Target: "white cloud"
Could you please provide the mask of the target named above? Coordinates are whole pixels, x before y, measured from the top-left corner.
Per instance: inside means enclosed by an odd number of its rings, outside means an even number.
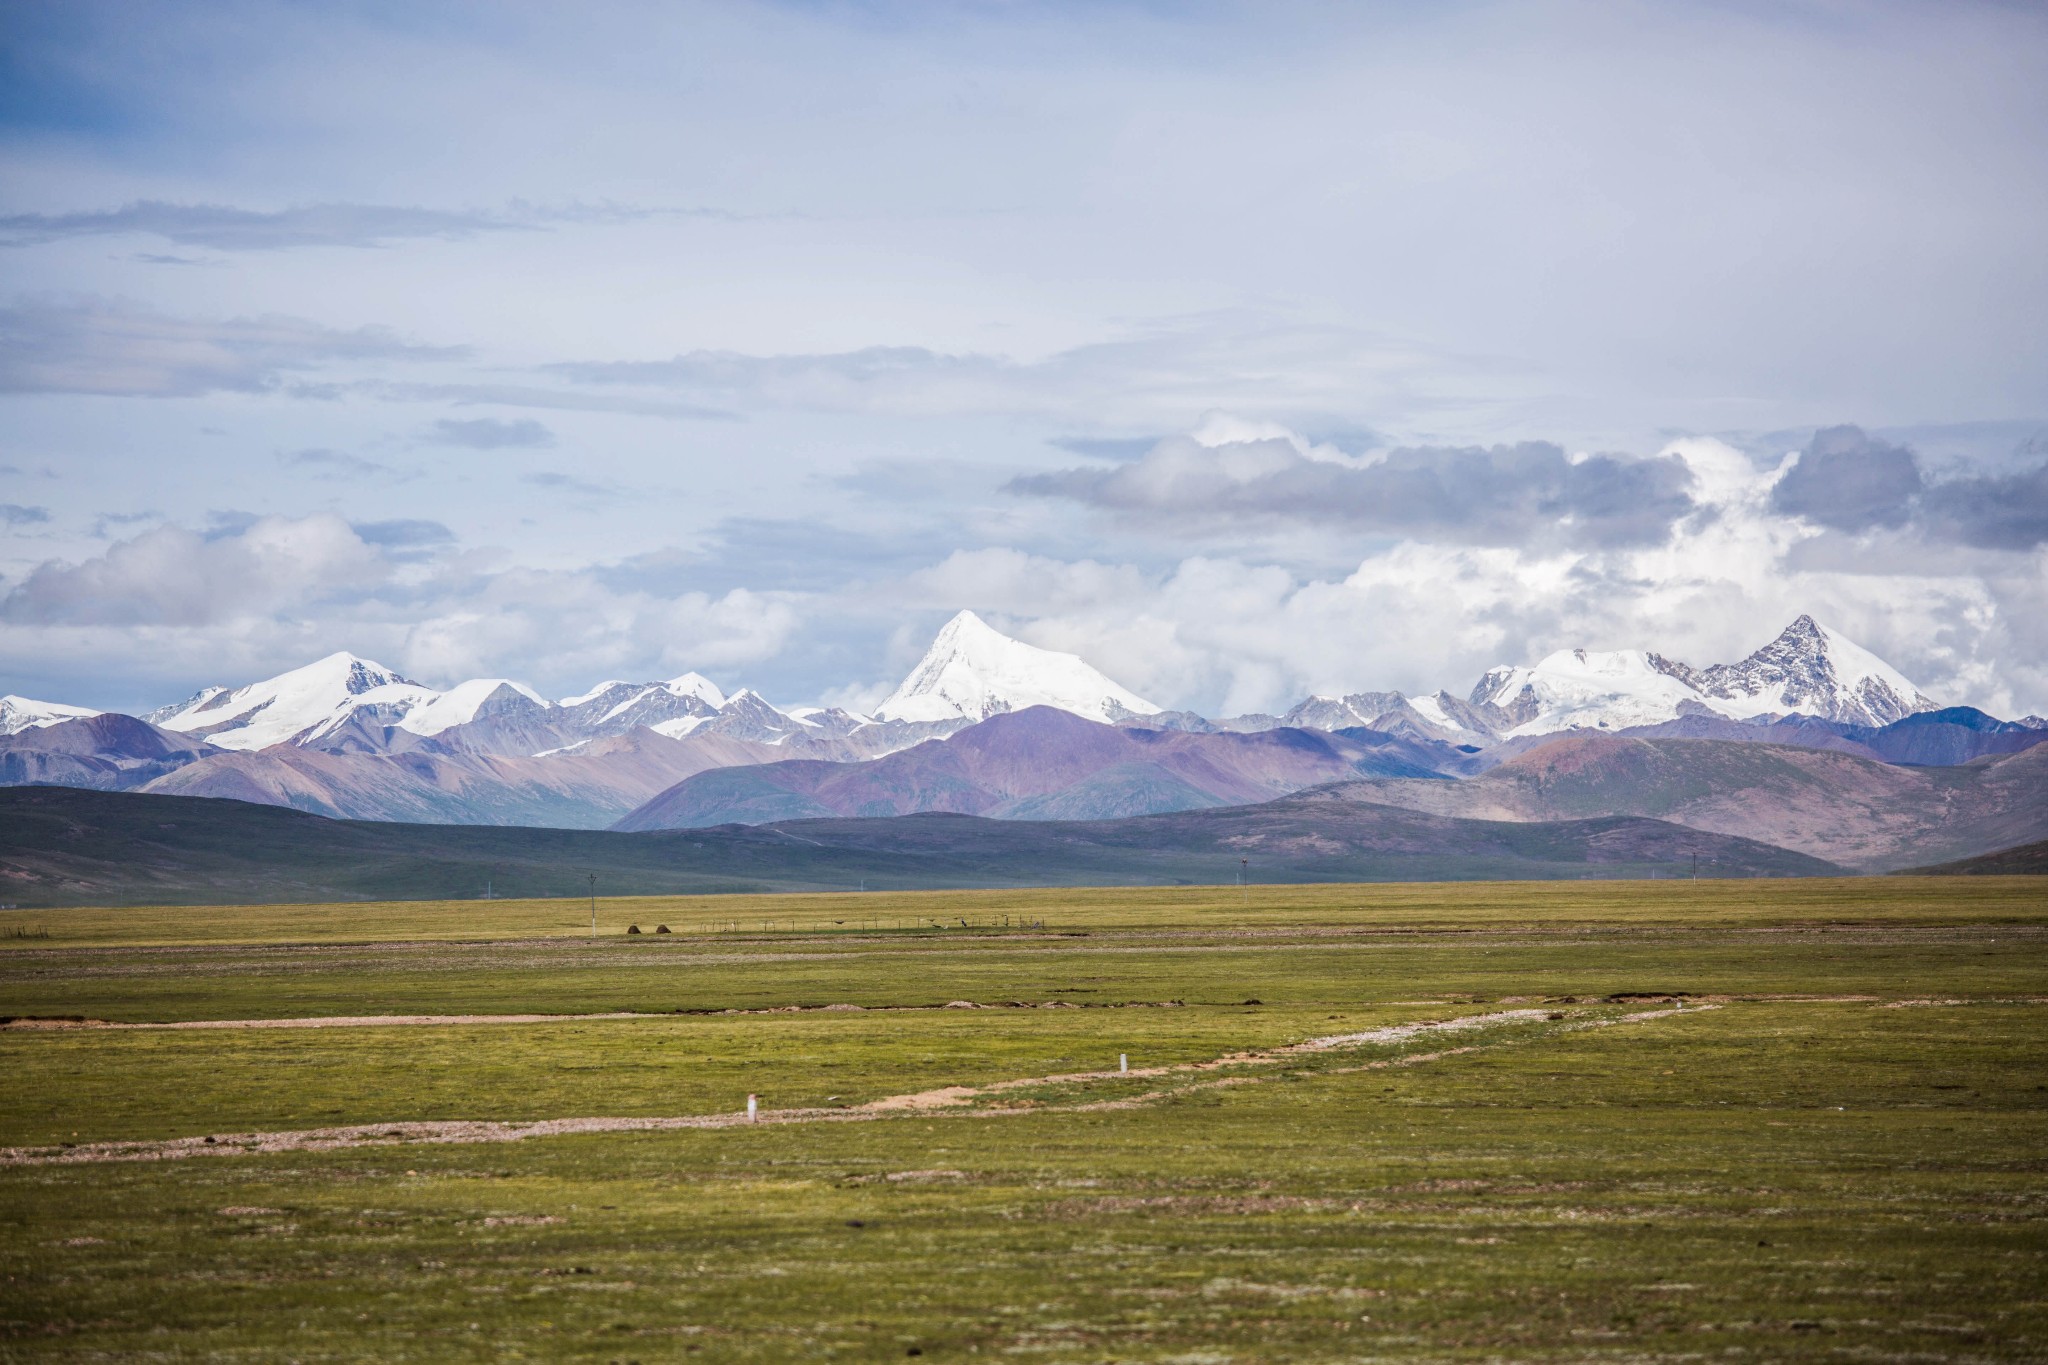
[[[173,525],[154,527],[80,563],[45,561],[0,599],[0,655],[36,662],[51,675],[113,675],[136,689],[125,704],[142,705],[150,678],[239,683],[287,669],[336,648],[349,648],[428,681],[446,685],[472,676],[510,676],[575,689],[606,676],[659,677],[696,669],[734,680],[783,648],[799,624],[801,598],[750,591],[661,593],[610,586],[601,567],[546,570],[492,565],[482,556],[444,553],[446,532],[434,522],[350,524],[329,514],[297,519],[260,518],[239,529],[208,535]]]
[[[1843,566],[1799,567],[1798,551],[1823,533],[1808,523],[1771,512],[1768,495],[1778,475],[1718,441],[1686,438],[1660,452],[1688,467],[1706,514],[1686,519],[1661,546],[1577,549],[1456,545],[1409,539],[1369,555],[1342,577],[1314,577],[1232,556],[1192,556],[1162,570],[993,550],[957,553],[905,580],[907,594],[920,604],[1012,613],[1019,634],[1036,643],[1077,652],[1155,702],[1222,713],[1282,709],[1305,694],[1388,688],[1465,693],[1488,666],[1529,661],[1560,647],[1647,648],[1701,664],[1734,659],[1763,643],[1798,614],[1809,611],[1895,662],[1939,700],[1980,705],[2005,715],[2040,703],[2048,676],[2048,630],[2036,625],[2048,603],[2048,555],[1974,555],[1930,571],[1909,556]]]
[[[44,562],[0,601],[0,619],[14,623],[63,626],[214,626],[308,607],[375,588],[390,576],[391,563],[339,516],[317,515],[299,519],[264,517],[235,533],[210,537],[176,526],[161,526],[111,546],[104,554],[80,563]]]

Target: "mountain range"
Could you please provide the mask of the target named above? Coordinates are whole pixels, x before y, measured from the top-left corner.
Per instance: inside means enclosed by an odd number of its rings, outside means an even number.
[[[893,890],[1060,885],[1147,885],[1230,882],[1243,872],[1257,882],[1603,878],[1826,875],[1842,869],[1797,852],[1652,819],[1617,817],[1546,823],[1469,821],[1396,808],[1288,797],[1254,805],[1087,822],[1002,820],[938,813],[879,819],[837,819],[645,833],[334,820],[298,811],[233,801],[25,786],[0,792],[0,896],[17,905],[222,903],[474,898],[490,890],[507,897],[564,897],[585,894],[595,873],[600,896],[789,891]]]
[[[1532,665],[1491,668],[1464,697],[1364,691],[1308,698],[1283,714],[1214,718],[1160,708],[1075,657],[1018,642],[962,611],[893,693],[869,715],[836,708],[777,708],[749,688],[727,693],[697,672],[644,683],[613,680],[556,701],[508,678],[476,679],[440,691],[346,652],[253,684],[213,687],[138,717],[10,696],[0,700],[0,782],[237,799],[362,820],[659,830],[944,812],[1008,821],[1105,821],[1269,802],[1312,789],[1407,812],[1509,823],[1643,816],[1786,847],[1832,863],[1871,869],[1987,852],[2026,835],[2033,768],[2001,762],[2048,739],[2048,721],[2002,721],[1968,707],[1942,708],[1900,673],[1841,634],[1805,616],[1737,663],[1696,667],[1647,651],[1558,651]],[[1917,802],[1942,819],[1911,819]]]

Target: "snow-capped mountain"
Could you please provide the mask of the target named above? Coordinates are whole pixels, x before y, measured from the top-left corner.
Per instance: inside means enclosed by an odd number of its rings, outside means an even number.
[[[226,749],[256,750],[282,743],[309,745],[357,719],[395,727],[410,713],[443,695],[389,669],[344,651],[263,681],[232,689],[210,688],[183,702],[151,713],[145,718],[160,727],[201,738]]]
[[[474,679],[440,691],[345,651],[263,681],[234,688],[214,687],[145,717],[162,728],[227,749],[253,752],[281,744],[339,754],[441,753],[528,758],[577,753],[645,729],[670,740],[704,737],[779,748],[790,756],[838,761],[878,757],[1001,714],[1045,705],[1099,722],[1153,729],[1250,732],[1285,727],[1330,731],[1360,728],[1472,750],[1494,743],[1576,729],[1615,731],[1660,725],[1688,717],[1745,722],[1804,715],[1840,725],[1880,726],[1937,706],[1899,672],[1842,635],[1803,615],[1771,642],[1738,663],[1696,668],[1648,651],[1559,651],[1531,665],[1490,669],[1467,699],[1373,691],[1308,698],[1281,716],[1252,715],[1212,721],[1188,712],[1164,713],[1073,655],[1037,648],[1001,634],[968,610],[947,622],[920,663],[872,717],[837,709],[778,708],[749,688],[729,693],[696,672],[657,682],[610,681],[556,702],[509,678]],[[0,697],[0,737],[100,714],[86,707]]]
[[[103,713],[93,709],[42,701],[11,694],[0,697],[0,737],[16,734],[26,730],[48,727],[68,720],[89,718]]]
[[[1661,657],[1639,650],[1600,652],[1578,649],[1555,652],[1532,666],[1498,667],[1485,674],[1469,696],[1471,704],[1494,717],[1504,738],[1576,728],[1618,729],[1663,723],[1686,713],[1688,704],[1705,710],[1699,691],[1665,669]]]
[[[1661,724],[1692,714],[1744,720],[1799,714],[1846,724],[1880,726],[1938,705],[1889,665],[1840,634],[1802,615],[1772,641],[1740,662],[1698,669],[1647,651],[1558,651],[1532,666],[1490,669],[1471,693],[1470,706],[1491,720],[1503,738],[1546,734],[1573,728],[1615,730]]]
[[[942,628],[926,655],[891,696],[874,712],[878,720],[915,723],[978,722],[994,715],[1035,706],[1049,706],[1104,723],[1160,713],[1161,708],[1116,684],[1077,656],[1031,646],[999,633],[970,611],[961,611]]]
[[[1938,706],[1899,672],[1867,650],[1803,614],[1772,641],[1739,663],[1680,673],[1718,708],[1732,715],[1805,714],[1846,723],[1879,726]]]

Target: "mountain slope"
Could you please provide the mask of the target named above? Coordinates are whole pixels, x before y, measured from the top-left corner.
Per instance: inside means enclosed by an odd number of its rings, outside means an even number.
[[[488,884],[510,897],[581,895],[594,871],[602,895],[1056,885],[1211,884],[1233,881],[1243,857],[1257,882],[1650,876],[1682,874],[1696,855],[1710,872],[1740,876],[1816,875],[1837,870],[1796,853],[1650,820],[1610,819],[1539,825],[1459,821],[1388,808],[1290,798],[1263,805],[1100,822],[1008,822],[939,814],[880,820],[830,820],[761,827],[642,833],[333,821],[298,811],[229,801],[28,786],[0,791],[0,897],[20,905],[291,902],[474,897]]]
[[[863,763],[780,762],[743,770],[729,769],[688,778],[618,823],[623,830],[702,827],[834,815],[871,817],[940,811],[1008,818],[1103,818],[1259,801],[1365,773],[1431,778],[1443,751],[1363,731],[1328,734],[1286,728],[1251,734],[1162,731],[1099,724],[1048,706],[994,716],[951,736]]]
[[[0,785],[53,784],[108,790],[133,789],[221,750],[118,713],[100,713],[22,729],[0,737]]]
[[[592,742],[572,752],[534,758],[425,747],[399,753],[331,752],[285,745],[254,752],[219,752],[152,779],[144,789],[152,793],[222,798],[288,807],[339,818],[412,822],[604,828],[684,777],[726,764],[758,764],[775,755],[774,749],[714,734],[672,739],[644,729]]]
[[[1574,735],[1539,745],[1475,777],[1454,783],[1369,779],[1329,790],[1327,798],[1385,804],[1463,818],[1542,821],[1622,814],[1649,816],[1729,835],[1762,839],[1852,867],[1879,870],[1936,859],[1966,856],[2048,836],[2048,745],[1955,767],[1904,767],[1828,750],[1710,740]]]
[[[1040,706],[1052,707],[1107,724],[1126,716],[1153,714],[1161,709],[1118,685],[1074,655],[1041,649],[1000,634],[970,611],[962,611],[943,627],[922,660],[875,713],[879,720],[914,722],[981,721],[997,714]]]
[[[2048,840],[2027,844],[1948,863],[1900,870],[1903,875],[2048,876]]]

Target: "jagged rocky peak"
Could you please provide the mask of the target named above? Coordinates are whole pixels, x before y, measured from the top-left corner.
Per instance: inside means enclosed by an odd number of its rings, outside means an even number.
[[[1888,664],[1844,636],[1802,614],[1775,639],[1740,662],[1697,668],[1649,651],[1559,650],[1532,666],[1494,668],[1481,679],[1470,703],[1508,737],[1549,733],[1573,728],[1614,730],[1665,723],[1692,714],[1750,721],[1785,715],[1806,715],[1842,723],[1879,726],[1937,705]]]
[[[1161,708],[1120,686],[1075,655],[1038,648],[1001,634],[971,611],[961,611],[941,629],[926,655],[874,714],[882,721],[930,723],[958,721],[978,722],[996,714],[1036,706],[1050,706],[1105,723],[1159,713]]]
[[[1753,713],[1807,714],[1845,723],[1880,726],[1938,705],[1890,665],[1846,637],[1803,614],[1773,640],[1741,661],[1692,672],[1688,680],[1705,696]]]

